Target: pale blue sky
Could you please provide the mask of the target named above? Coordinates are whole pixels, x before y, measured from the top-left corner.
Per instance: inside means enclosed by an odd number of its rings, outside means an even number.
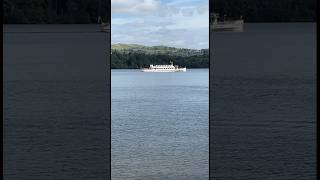
[[[209,20],[208,15],[209,11],[208,0],[112,0],[112,44],[119,43],[132,43],[152,46],[153,45],[163,45],[176,47],[197,49],[208,48],[209,38]]]

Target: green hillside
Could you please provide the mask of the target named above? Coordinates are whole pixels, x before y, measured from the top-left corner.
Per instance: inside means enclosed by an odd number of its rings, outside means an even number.
[[[208,49],[204,49],[198,50],[194,49],[180,48],[171,47],[159,45],[160,46],[146,46],[135,44],[113,44],[112,47],[112,51],[119,51],[123,53],[127,53],[134,52],[147,54],[152,55],[157,54],[177,56],[187,56],[200,55],[208,53]]]
[[[111,68],[116,69],[135,69],[145,67],[151,64],[167,64],[172,60],[176,65],[185,66],[188,68],[208,68],[209,62],[209,53],[208,49],[204,49],[198,50],[193,49],[179,48],[163,46],[146,46],[135,44],[113,44],[112,47],[111,64]]]

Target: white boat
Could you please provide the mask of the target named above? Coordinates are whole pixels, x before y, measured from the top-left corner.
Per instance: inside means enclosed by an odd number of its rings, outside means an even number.
[[[110,32],[110,24],[103,21],[100,15],[98,18],[98,24],[100,24],[100,32]]]
[[[149,64],[151,65],[147,68],[144,68],[140,70],[143,72],[186,72],[186,67],[184,67],[182,68],[176,65],[173,65],[172,61],[170,64],[171,65],[157,65]]]
[[[213,13],[211,13],[210,16],[210,31],[228,31],[239,32],[243,32],[244,21],[242,18],[234,20],[226,20],[226,17],[224,17],[222,21],[218,21],[219,17],[219,14]]]
[[[100,31],[103,32],[110,32],[110,25],[107,23],[102,22],[100,25]]]

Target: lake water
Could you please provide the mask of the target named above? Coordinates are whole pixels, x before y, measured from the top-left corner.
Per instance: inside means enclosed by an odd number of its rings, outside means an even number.
[[[316,179],[316,25],[311,23],[275,24],[246,24],[244,33],[216,33],[211,36],[210,103],[210,172],[212,179]],[[95,25],[14,25],[4,27],[4,76],[3,80],[4,114],[4,179],[108,179],[110,170],[109,89],[108,64],[109,34],[97,33]],[[112,172],[114,179],[123,179],[135,177],[139,179],[206,179],[208,171],[208,70],[203,69],[179,73],[146,74],[131,70],[116,70],[112,72]]]
[[[110,83],[106,74],[109,62],[109,34],[98,32],[99,25],[4,25],[4,62],[3,94],[4,100],[4,118],[3,122],[4,136],[4,179],[107,179],[110,175],[110,154],[110,137],[109,124],[110,120],[109,91]]]
[[[316,179],[316,25],[312,23],[282,23],[252,24],[245,24],[245,31],[241,33],[211,33],[211,40],[210,99],[210,111],[211,115],[210,122],[210,139],[211,143],[210,156],[210,171],[212,179],[304,179],[308,180]]]
[[[112,154],[112,179],[208,179],[208,164],[209,148],[208,143],[209,117],[208,110],[209,92],[208,88],[209,84],[209,79],[208,69],[188,69],[187,72],[175,73],[144,73],[137,70],[112,70]]]

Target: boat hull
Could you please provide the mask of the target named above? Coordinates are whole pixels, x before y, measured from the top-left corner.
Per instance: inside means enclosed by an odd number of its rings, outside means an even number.
[[[141,69],[142,72],[186,72],[186,68],[181,68],[177,69],[160,69],[162,70],[158,69]]]
[[[213,31],[228,31],[239,32],[243,32],[243,28],[244,22],[243,20],[237,20],[233,21],[230,21],[220,22],[216,24],[211,24],[210,26],[210,30]]]

